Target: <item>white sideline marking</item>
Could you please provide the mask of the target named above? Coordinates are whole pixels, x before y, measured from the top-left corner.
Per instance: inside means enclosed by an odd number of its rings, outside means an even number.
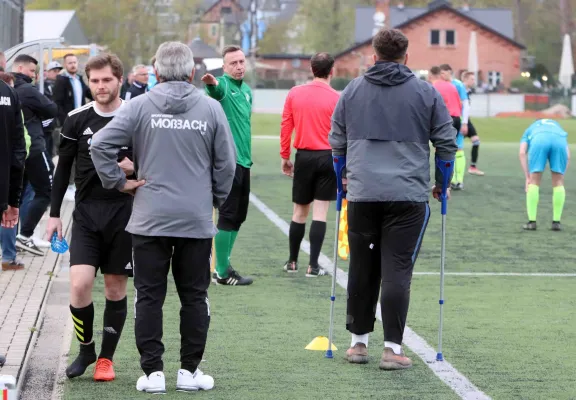
[[[267,135],[255,135],[251,137],[254,139],[260,139],[275,140],[279,140],[280,138],[279,136]]]
[[[521,134],[518,138],[518,142],[482,142],[482,148],[489,147],[493,147],[498,149],[501,148],[519,148]],[[280,135],[252,135],[252,139],[276,140],[280,139]],[[576,144],[569,144],[570,149],[576,149]]]
[[[447,385],[461,398],[467,400],[489,400],[491,398],[481,391],[464,376],[453,367],[450,363],[445,360],[441,362],[436,362],[436,350],[429,345],[423,338],[418,335],[406,325],[404,333],[404,343],[428,365],[435,375]],[[267,206],[252,193],[250,193],[250,201],[272,222],[288,237],[289,231],[289,224],[278,216],[274,211]],[[319,259],[319,263],[329,274],[333,275],[333,264],[329,258],[321,253]],[[337,271],[337,281],[340,286],[346,290],[348,278],[347,273],[338,268]],[[302,251],[309,254],[310,250],[310,244],[307,240],[303,240],[301,246]],[[376,313],[376,317],[381,321],[380,305],[378,302],[378,307]]]
[[[532,277],[576,277],[576,273],[526,273],[504,272],[445,272],[445,275],[460,276],[469,276],[473,277],[488,276],[509,276]],[[440,275],[440,272],[414,272],[413,275]]]

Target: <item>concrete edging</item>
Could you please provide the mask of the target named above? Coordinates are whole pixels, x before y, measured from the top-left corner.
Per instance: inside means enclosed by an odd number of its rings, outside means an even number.
[[[40,329],[44,320],[45,311],[46,311],[48,297],[51,290],[54,279],[54,274],[51,278],[45,290],[43,295],[41,307],[38,314],[34,328],[35,329],[27,346],[23,364],[19,371],[17,378],[17,383],[16,388],[17,398],[19,398],[27,371],[31,355],[37,340]],[[72,219],[71,217],[66,225],[65,232],[65,237],[70,237],[70,228],[72,223]],[[52,271],[54,273],[62,257],[62,253],[57,255]]]

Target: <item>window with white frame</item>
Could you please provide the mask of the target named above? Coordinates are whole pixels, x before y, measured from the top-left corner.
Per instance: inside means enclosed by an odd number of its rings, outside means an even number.
[[[455,30],[446,30],[445,33],[445,44],[448,46],[452,46],[456,45],[456,34]]]
[[[488,84],[493,87],[497,87],[502,81],[502,73],[498,71],[488,71]]]
[[[440,30],[431,30],[430,33],[430,45],[436,45],[434,46],[440,45]]]

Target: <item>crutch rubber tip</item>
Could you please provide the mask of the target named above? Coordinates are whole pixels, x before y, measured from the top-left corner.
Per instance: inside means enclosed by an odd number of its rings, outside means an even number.
[[[444,304],[444,300],[439,300],[439,304],[442,305]]]
[[[330,350],[327,350],[325,357],[328,358],[333,358],[333,354],[332,350],[328,349]]]
[[[442,361],[444,360],[443,357],[442,353],[437,353],[436,360],[438,361]]]

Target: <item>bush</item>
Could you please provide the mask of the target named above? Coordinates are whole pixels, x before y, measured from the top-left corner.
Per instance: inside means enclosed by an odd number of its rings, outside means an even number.
[[[520,78],[513,80],[510,85],[511,89],[512,88],[518,89],[521,93],[543,93],[542,89],[540,89],[534,86],[533,81],[532,79],[528,78]]]
[[[331,81],[331,86],[334,90],[338,90],[339,91],[344,90],[347,85],[351,82],[351,79],[343,78],[333,78]]]
[[[271,89],[290,89],[296,85],[295,80],[269,79],[270,80],[260,79],[257,84],[256,88]]]

